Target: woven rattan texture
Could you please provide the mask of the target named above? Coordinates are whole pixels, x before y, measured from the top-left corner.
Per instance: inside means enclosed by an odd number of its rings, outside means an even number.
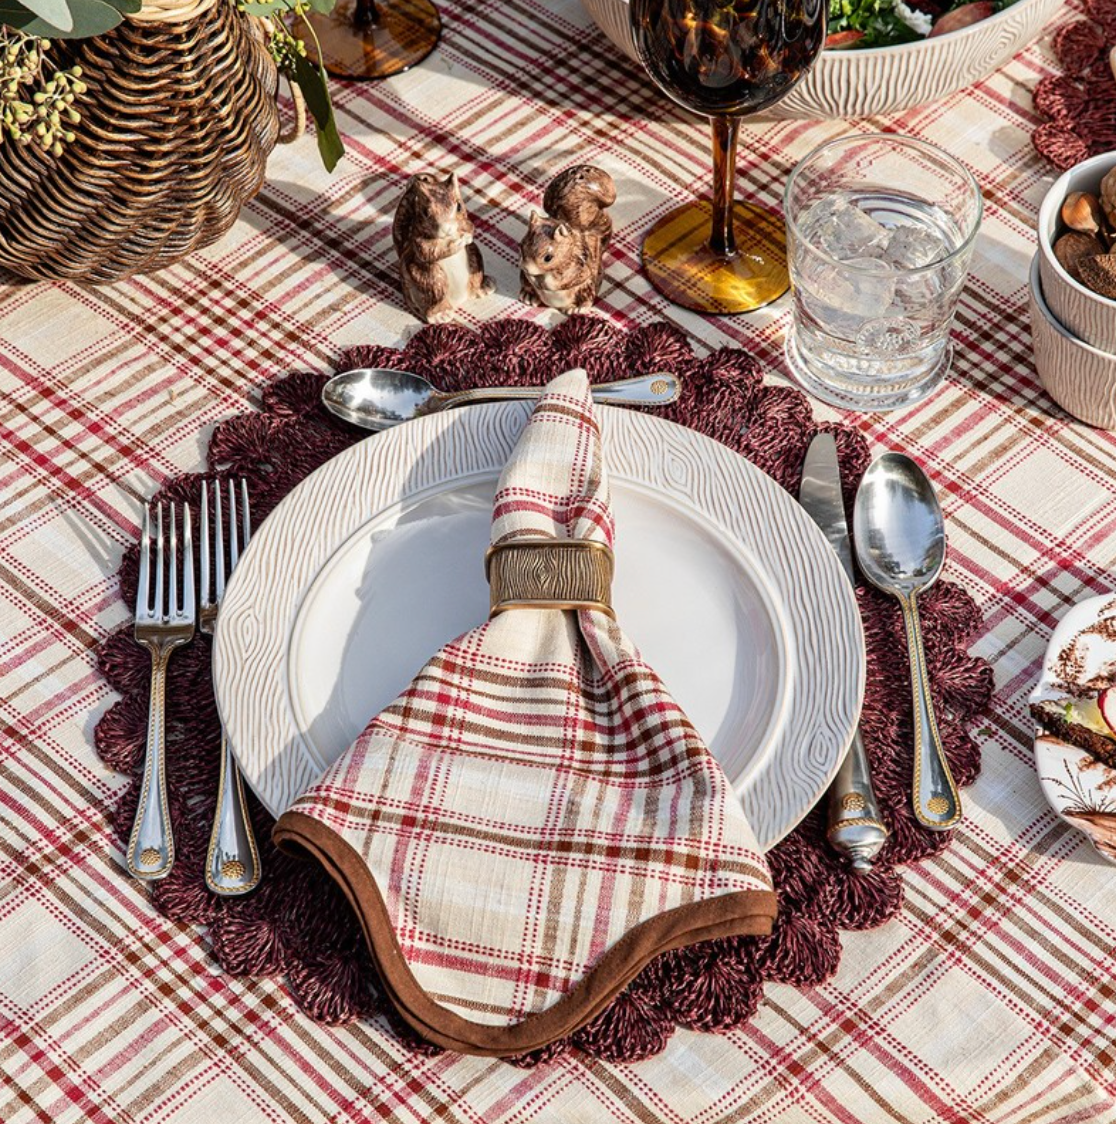
[[[235,221],[242,204],[258,191],[280,128],[276,103],[277,74],[257,25],[235,11],[230,0],[221,0],[192,19],[173,23],[126,22],[101,37],[56,45],[51,59],[64,67],[79,63],[89,90],[79,98],[80,124],[75,127],[76,137],[56,159],[33,145],[0,144],[0,265],[26,278],[101,283],[161,268],[221,237]]]

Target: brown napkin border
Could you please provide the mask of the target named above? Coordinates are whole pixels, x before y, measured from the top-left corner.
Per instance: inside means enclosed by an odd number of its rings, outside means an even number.
[[[285,853],[316,859],[340,886],[358,918],[386,994],[407,1023],[426,1040],[455,1052],[485,1056],[511,1057],[537,1050],[578,1030],[606,1008],[649,962],[662,953],[718,937],[769,935],[778,909],[774,891],[741,891],[684,905],[653,917],[634,928],[613,945],[571,991],[544,1011],[511,1025],[485,1026],[464,1018],[439,1004],[418,984],[402,952],[378,886],[359,854],[325,824],[303,813],[286,811],[271,833],[273,840]]]

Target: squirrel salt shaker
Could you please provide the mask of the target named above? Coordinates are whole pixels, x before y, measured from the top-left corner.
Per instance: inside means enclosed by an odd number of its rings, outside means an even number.
[[[467,301],[493,292],[496,284],[484,271],[482,254],[473,241],[474,227],[465,209],[456,172],[444,178],[422,172],[411,178],[395,212],[392,230],[393,241],[399,261],[403,298],[408,309],[426,323],[444,323],[453,319],[457,309]]]
[[[554,308],[567,313],[583,312],[591,308],[598,294],[603,275],[603,253],[611,237],[612,223],[606,209],[616,200],[615,184],[607,172],[589,165],[577,165],[561,173],[549,184],[544,195],[545,216],[532,212],[526,234],[521,244],[521,299],[526,303]]]

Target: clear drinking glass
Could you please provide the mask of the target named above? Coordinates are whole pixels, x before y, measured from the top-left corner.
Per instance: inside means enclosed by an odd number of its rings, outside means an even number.
[[[793,170],[784,194],[791,282],[794,292],[793,318],[785,352],[792,374],[808,392],[833,405],[860,410],[890,410],[916,402],[939,385],[953,361],[949,334],[980,224],[983,200],[973,174],[945,152],[925,142],[895,135],[877,134],[840,139],[817,148]]]

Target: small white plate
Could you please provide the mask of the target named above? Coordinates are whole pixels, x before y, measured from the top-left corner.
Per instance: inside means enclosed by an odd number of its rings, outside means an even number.
[[[367,439],[330,461],[291,492],[255,534],[227,589],[215,641],[214,674],[219,708],[246,780],[276,816],[355,740],[369,719],[396,697],[436,649],[487,618],[489,597],[483,571],[496,481],[530,413],[530,404],[510,403],[471,407],[415,421]],[[800,507],[768,477],[722,445],[680,426],[620,409],[600,408],[600,419],[617,526],[614,601],[619,621],[690,717],[738,789],[761,845],[770,846],[797,824],[824,791],[842,759],[859,715],[866,674],[863,635],[853,593],[824,537]]]
[[[1116,864],[1116,772],[1084,751],[1036,729],[1035,751],[1036,767],[1044,793],[1053,810],[1068,824],[1084,832],[1103,859]],[[1044,660],[1042,675],[1029,701],[1036,702],[1066,695],[1067,680],[1095,691],[1116,682],[1116,596],[1101,596],[1081,601],[1066,614],[1052,635]]]

